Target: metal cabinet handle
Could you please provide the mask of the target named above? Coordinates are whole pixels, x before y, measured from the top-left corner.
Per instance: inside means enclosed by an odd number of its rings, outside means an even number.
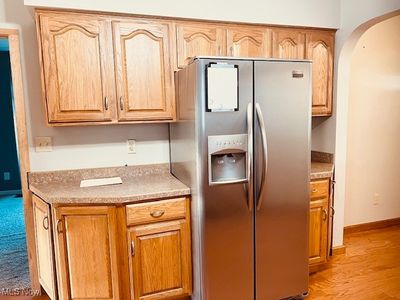
[[[221,46],[218,46],[218,55],[221,56]]]
[[[248,180],[246,188],[247,188],[247,194],[248,208],[250,212],[252,211],[253,207],[253,183],[252,172],[253,166],[252,168],[253,146],[253,106],[251,102],[250,102],[247,107],[247,127],[248,141],[247,168],[247,178]]]
[[[150,215],[155,218],[158,218],[164,215],[164,210],[157,210],[159,211],[154,211],[150,212]]]
[[[43,228],[46,230],[50,229],[49,228],[49,219],[47,215],[43,218],[42,222]]]
[[[327,215],[327,210],[325,209],[323,209],[323,219],[324,221],[327,219],[328,213]]]
[[[63,230],[61,224],[62,226],[62,220],[60,219],[57,221],[56,228],[57,233],[63,233]]]
[[[109,107],[109,104],[108,97],[105,97],[105,101],[104,106],[105,104],[105,110],[107,111]]]
[[[260,130],[261,132],[262,145],[263,157],[263,166],[262,173],[260,190],[258,195],[257,204],[257,210],[260,210],[262,204],[263,196],[264,195],[266,178],[268,163],[268,147],[266,133],[265,128],[265,124],[262,113],[260,105],[256,102],[256,113]]]
[[[230,56],[233,56],[233,46],[231,46],[230,49]]]
[[[135,254],[135,246],[134,241],[131,241],[131,255],[134,256]]]
[[[332,218],[335,214],[335,210],[333,206],[330,206],[329,208],[331,212],[330,215]]]
[[[124,103],[123,98],[121,95],[119,99],[120,101],[120,110],[123,111],[124,109]]]

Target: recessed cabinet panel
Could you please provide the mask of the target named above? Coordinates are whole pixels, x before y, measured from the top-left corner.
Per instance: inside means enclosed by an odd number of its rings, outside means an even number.
[[[270,34],[269,30],[265,29],[248,28],[228,29],[227,34],[228,56],[239,57],[270,57],[270,48],[271,44],[270,39]]]
[[[313,60],[313,65],[312,74],[313,78],[312,80],[313,84],[312,89],[312,105],[313,115],[330,115],[332,112],[332,91],[333,69],[333,35],[329,34],[316,33],[307,33],[307,58]]]
[[[119,99],[118,108],[119,120],[140,120],[163,119],[173,119],[175,110],[172,78],[173,76],[170,59],[170,48],[169,33],[170,29],[168,24],[153,24],[142,22],[113,22],[113,27],[115,42],[115,57],[117,73],[117,95]]]
[[[203,24],[188,24],[177,24],[177,53],[178,67],[182,68],[187,64],[187,60],[196,56],[226,56],[226,30],[213,25]]]
[[[56,299],[55,271],[53,245],[52,240],[51,218],[49,205],[34,195],[32,197],[34,220],[34,225],[36,245],[37,261],[39,281],[41,285],[48,295],[52,300]]]
[[[40,23],[44,80],[45,84],[46,105],[49,122],[98,121],[111,120],[111,102],[113,98],[113,91],[110,91],[108,85],[110,71],[107,67],[107,23],[96,18],[74,16],[69,18],[60,14],[40,15]]]
[[[55,221],[56,248],[58,267],[58,278],[59,294],[62,299],[118,299],[119,295],[116,245],[115,208],[103,206],[94,206],[90,207],[65,207],[55,208]]]
[[[297,30],[287,29],[273,29],[273,57],[281,59],[305,59],[305,33]]]

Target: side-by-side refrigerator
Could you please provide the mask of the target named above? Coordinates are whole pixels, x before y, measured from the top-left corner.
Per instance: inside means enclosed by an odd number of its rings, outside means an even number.
[[[274,300],[305,295],[308,290],[308,231],[311,107],[311,62],[235,58],[197,57],[186,67],[175,74],[176,94],[178,101],[177,122],[170,124],[171,173],[191,188],[193,275],[193,299],[222,300]]]

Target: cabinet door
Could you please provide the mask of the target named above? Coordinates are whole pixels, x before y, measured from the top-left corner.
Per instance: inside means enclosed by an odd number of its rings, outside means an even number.
[[[273,57],[281,59],[305,59],[305,33],[301,31],[293,29],[274,29],[272,34],[273,38]]]
[[[39,281],[41,285],[48,295],[52,300],[56,299],[56,290],[55,277],[56,279],[55,271],[51,224],[50,210],[49,205],[34,195],[32,196],[33,206],[34,228],[36,245],[37,261]]]
[[[333,70],[333,57],[334,37],[332,32],[309,32],[306,40],[307,48],[307,59],[311,59],[313,61],[312,74],[312,110],[313,116],[322,116],[331,115],[332,111],[332,92]]]
[[[114,100],[114,83],[112,61],[112,48],[110,24],[100,18],[88,16],[81,16],[74,14],[55,14],[48,13],[39,16],[42,58],[43,86],[46,99],[47,116],[49,123],[65,122],[106,121],[111,119],[115,104],[110,103]]]
[[[188,220],[182,219],[174,221],[163,222],[133,227],[130,231],[130,239],[132,251],[131,261],[132,297],[134,300],[155,299],[164,299],[168,297],[189,296],[191,293],[191,276],[190,233]]]
[[[143,21],[131,22],[121,22],[115,21],[113,25],[115,48],[115,60],[117,79],[117,93],[119,104],[118,115],[120,121],[129,120],[139,121],[162,120],[173,120],[175,117],[175,106],[173,80],[173,69],[171,61],[170,41],[171,25],[167,23],[160,23],[154,24]]]
[[[240,27],[241,28],[227,29],[227,36],[228,56],[239,57],[271,57],[270,50],[271,43],[270,40],[270,35],[268,29],[263,29]]]
[[[55,218],[54,227],[57,264],[57,273],[59,293],[61,299],[119,299],[118,275],[117,264],[116,241],[116,220],[114,207],[100,206],[93,206],[91,207],[65,207],[55,208],[53,214]]]
[[[200,24],[177,24],[177,56],[178,68],[183,68],[187,59],[197,56],[226,56],[226,32],[223,28],[219,28],[214,25]]]

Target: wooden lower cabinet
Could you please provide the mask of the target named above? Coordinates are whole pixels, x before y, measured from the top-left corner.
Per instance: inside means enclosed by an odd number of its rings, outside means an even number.
[[[131,248],[130,264],[131,282],[131,298],[135,300],[154,299],[168,299],[189,296],[191,293],[191,251],[190,232],[189,199],[181,198],[181,199],[161,201],[155,204],[154,209],[139,204],[136,211],[143,216],[143,212],[148,209],[148,218],[142,218],[143,222],[148,223],[131,227],[128,230],[129,240]],[[171,216],[175,214],[178,218],[174,220],[155,221],[165,215]],[[134,215],[135,206],[134,205],[127,210],[128,214]],[[176,202],[184,203],[186,205],[180,205]],[[168,205],[172,203],[176,204],[174,206]],[[177,208],[182,210],[178,213]],[[162,205],[164,201],[166,205]]]
[[[85,206],[83,207],[61,207],[53,209],[55,245],[58,287],[60,299],[120,299],[119,293],[116,236],[116,208],[111,206]]]
[[[50,206],[39,198],[33,195],[32,199],[33,203],[33,210],[34,228],[36,244],[37,261],[39,282],[47,294],[52,300],[56,299],[57,292],[56,287],[54,261],[54,255],[52,237],[51,223]]]
[[[316,180],[311,182],[310,197],[310,206],[309,229],[309,261],[310,269],[312,272],[314,267],[321,265],[327,262],[329,257],[330,234],[330,218],[331,220],[330,211],[330,179],[323,179],[321,180]]]

